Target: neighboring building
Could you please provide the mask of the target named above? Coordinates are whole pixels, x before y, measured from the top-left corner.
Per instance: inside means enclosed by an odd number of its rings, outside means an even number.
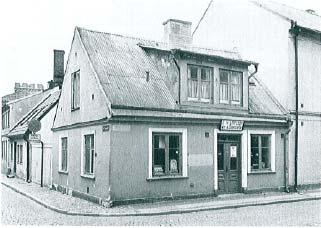
[[[44,89],[42,84],[37,84],[37,86],[34,85],[36,84],[19,83],[15,83],[14,92],[14,93],[6,95],[2,97],[2,106],[4,106],[7,102],[19,99],[33,94],[41,93]]]
[[[211,46],[228,48],[237,47],[245,58],[255,58],[260,64],[258,72],[260,78],[291,115],[294,122],[290,133],[289,180],[291,185],[295,187],[306,186],[321,186],[321,180],[321,76],[321,17],[310,10],[305,11],[296,9],[280,4],[267,1],[234,2],[228,1],[212,1],[209,6],[196,29],[193,37],[195,42],[199,44],[205,43]]]
[[[237,192],[261,191],[275,189],[284,189],[287,184],[287,177],[288,129],[291,124],[285,110],[254,74],[258,64],[241,58],[237,52],[209,49],[192,46],[191,22],[170,19],[164,23],[166,43],[146,40],[77,28],[75,30],[53,128],[54,136],[52,163],[53,186],[59,190],[104,203],[153,198],[178,197],[186,197]]]
[[[58,87],[57,87],[48,91],[46,96],[25,115],[10,131],[7,136],[10,140],[10,144],[13,145],[13,156],[10,163],[10,168],[17,177],[46,186],[51,186],[51,167],[52,133],[51,129],[60,93]],[[40,131],[34,134],[27,128],[31,120],[36,120],[40,122],[41,126]]]
[[[1,169],[2,173],[7,173],[9,167],[12,174],[27,181],[33,181],[44,185],[51,186],[51,145],[52,133],[51,129],[60,92],[58,87],[61,87],[64,71],[64,51],[60,50],[54,50],[54,73],[53,80],[48,83],[49,87],[45,90],[38,91],[31,95],[19,99],[11,100],[21,95],[16,94],[24,94],[31,91],[32,94],[34,91],[29,89],[33,86],[23,86],[18,88],[18,83],[16,83],[15,90],[15,95],[9,95],[2,98],[3,102],[2,109],[2,129],[1,133],[2,145],[2,150]],[[36,135],[28,130],[28,126],[31,121],[39,121],[42,126],[40,131]],[[26,92],[24,88],[29,88]]]

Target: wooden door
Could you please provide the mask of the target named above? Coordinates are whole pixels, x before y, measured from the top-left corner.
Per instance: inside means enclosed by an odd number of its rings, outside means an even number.
[[[233,193],[240,192],[240,154],[241,156],[240,149],[240,142],[218,141],[218,151],[217,155],[218,167],[218,191],[222,193]]]

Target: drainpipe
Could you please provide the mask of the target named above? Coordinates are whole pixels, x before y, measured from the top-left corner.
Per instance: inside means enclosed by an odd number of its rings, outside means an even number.
[[[258,71],[258,65],[254,65],[255,69],[255,71],[249,75],[248,80],[248,90],[249,92],[250,82],[250,78],[254,76]],[[248,94],[248,105],[250,103],[249,99],[250,99]]]
[[[27,158],[26,169],[26,180],[29,184],[31,182],[30,179],[30,174],[29,170],[30,172],[29,167],[30,167],[29,160],[30,145],[29,145],[30,143],[26,135],[27,135],[29,134],[25,134],[23,137],[24,140],[26,141],[27,145],[26,160]]]
[[[173,49],[171,52],[172,54],[172,58],[177,68],[179,76],[179,81],[178,79],[179,83],[178,96],[178,104],[182,103],[181,102],[181,73],[179,64],[178,64],[176,59],[175,58]]]
[[[41,147],[41,187],[43,187],[43,170],[44,156],[44,144],[40,139]]]
[[[288,129],[284,135],[284,180],[285,192],[289,193],[290,192],[288,182],[288,153],[289,155],[288,148],[288,144],[289,134],[291,130],[291,126],[293,123],[290,119],[290,117],[289,116],[288,123]]]
[[[294,36],[295,65],[295,86],[296,92],[295,90],[296,95],[295,114],[295,161],[295,179],[294,190],[297,191],[298,191],[298,133],[299,135],[298,129],[299,125],[298,120],[299,122],[298,113],[299,102],[298,100],[299,96],[298,79],[299,81],[298,74],[298,36],[300,32],[300,28],[297,27],[297,23],[292,21],[291,24],[291,30],[290,30]]]

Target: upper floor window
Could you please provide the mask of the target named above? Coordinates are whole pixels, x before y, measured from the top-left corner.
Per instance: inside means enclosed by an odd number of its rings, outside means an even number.
[[[209,102],[211,98],[212,88],[211,84],[212,73],[212,69],[208,67],[203,67],[191,65],[189,65],[188,68],[188,99],[198,101]]]
[[[242,97],[242,72],[231,71],[227,70],[220,70],[220,103],[227,104],[237,105],[241,105]]]
[[[10,128],[9,127],[9,113],[10,113],[8,109],[7,111],[3,112],[2,115],[2,129]]]
[[[71,94],[72,98],[72,102],[71,106],[72,110],[77,109],[80,107],[80,71],[79,71],[72,73],[72,78],[71,76],[72,82],[72,92]]]

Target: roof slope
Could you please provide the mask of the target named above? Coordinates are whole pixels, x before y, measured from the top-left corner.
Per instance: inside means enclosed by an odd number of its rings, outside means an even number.
[[[40,120],[47,112],[51,110],[58,101],[60,93],[60,91],[52,91],[52,93],[51,93],[45,97],[18,122],[10,131],[8,135],[9,136],[19,135],[23,134],[27,131],[28,127],[28,123],[33,119],[37,119]]]
[[[313,30],[320,32],[321,32],[321,18],[319,15],[315,15],[311,13],[305,12],[307,11],[297,9],[289,6],[271,1],[252,1],[255,5],[279,15],[280,16],[290,21],[292,20],[297,22],[297,25]]]
[[[169,90],[166,86],[163,78],[144,50],[136,44],[143,41],[143,40],[105,33],[98,32],[77,28],[82,41],[101,83],[105,93],[113,105],[117,105],[139,107],[166,108],[171,109],[175,108],[175,101],[171,95]],[[146,80],[147,71],[151,80]]]
[[[257,77],[253,76],[250,80],[249,91],[249,112],[253,114],[259,114],[270,115],[268,114],[277,115],[284,115],[288,113],[272,94],[268,89]]]

